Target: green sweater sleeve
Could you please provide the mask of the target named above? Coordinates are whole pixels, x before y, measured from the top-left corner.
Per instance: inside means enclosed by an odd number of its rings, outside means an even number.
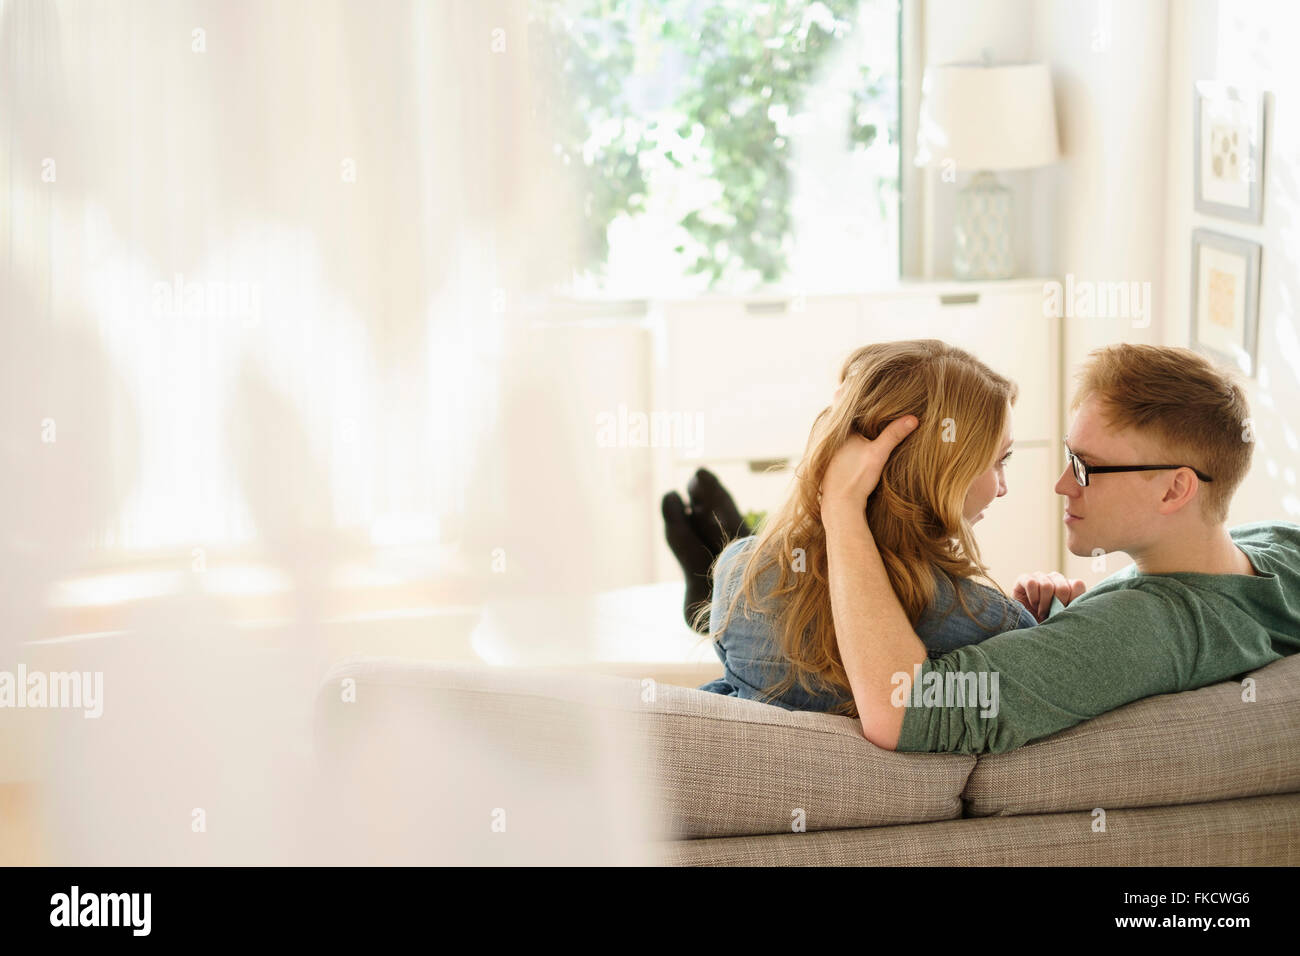
[[[1265,638],[1243,633],[1237,640],[1212,611],[1155,584],[1136,584],[1099,593],[1087,594],[1035,627],[1001,634],[924,663],[910,693],[897,693],[907,707],[897,747],[899,751],[980,753],[1003,752],[1064,729],[1140,698],[1197,687],[1236,676],[1280,657]],[[983,702],[961,689],[980,685],[986,689]]]

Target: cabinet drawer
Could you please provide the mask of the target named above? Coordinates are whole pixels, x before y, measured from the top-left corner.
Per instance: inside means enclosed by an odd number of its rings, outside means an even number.
[[[672,451],[675,462],[733,461],[801,455],[816,416],[829,404],[842,362],[858,341],[860,307],[854,298],[800,302],[790,300],[681,303],[665,307],[664,381],[667,393],[656,404],[702,418],[701,441]]]
[[[962,296],[921,296],[869,302],[864,308],[859,338],[864,342],[935,338],[968,351],[999,373],[1015,381],[1019,388],[1014,429],[1016,440],[1051,440],[1057,432],[1057,320],[1042,317],[1041,296],[1031,293]]]

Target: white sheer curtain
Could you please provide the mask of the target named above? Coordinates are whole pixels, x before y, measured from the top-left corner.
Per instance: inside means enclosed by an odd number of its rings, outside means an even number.
[[[119,388],[103,414],[119,440],[109,444],[123,499],[90,528],[91,545],[104,555],[242,546],[256,540],[258,522],[332,528],[373,544],[431,543],[464,526],[477,442],[493,425],[504,329],[521,294],[564,274],[567,205],[545,173],[546,144],[531,105],[545,71],[527,45],[525,2],[364,3],[311,0],[98,3],[8,0],[2,5],[5,93],[0,104],[3,197],[0,238],[12,300],[4,318],[28,337],[64,327],[90,332]],[[272,422],[290,434],[253,435]]]
[[[520,303],[566,273],[577,205],[554,180],[543,117],[533,108],[547,74],[527,42],[525,2],[332,2],[328,0],[72,2],[0,1],[0,666],[103,675],[103,722],[65,713],[0,710],[0,781],[38,780],[41,864],[388,862],[625,862],[636,857],[628,798],[610,799],[618,814],[574,813],[628,782],[634,744],[574,728],[582,764],[514,758],[530,728],[420,713],[365,738],[364,755],[397,778],[409,753],[432,755],[433,777],[399,781],[353,768],[351,806],[321,781],[312,757],[314,703],[324,692],[339,557],[374,553],[374,545],[452,543],[484,578],[492,551],[506,552],[509,570],[482,591],[496,609],[491,635],[517,646],[585,650],[582,601],[564,596],[591,587],[591,528],[567,448],[591,446],[590,419],[552,414],[561,383],[583,373],[533,355]],[[246,630],[230,608],[190,585],[144,605],[126,630],[34,640],[52,633],[45,597],[51,582],[93,558],[110,564],[139,556],[186,569],[193,549],[256,551],[290,579],[297,613],[268,632]],[[513,819],[547,824],[502,841],[486,825],[505,794]],[[559,599],[549,618],[530,601]],[[191,824],[211,813],[213,834]],[[434,634],[422,656],[441,657]]]

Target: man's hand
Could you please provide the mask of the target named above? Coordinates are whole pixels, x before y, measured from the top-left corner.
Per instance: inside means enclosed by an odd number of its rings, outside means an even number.
[[[898,419],[886,426],[874,441],[859,435],[851,435],[832,457],[821,484],[822,518],[824,525],[829,515],[832,520],[841,515],[863,515],[868,497],[878,484],[889,456],[901,441],[914,430],[918,423],[916,417],[908,415]]]
[[[849,438],[828,463],[821,485],[821,518],[826,531],[829,593],[837,643],[861,723],[863,737],[880,748],[896,749],[904,718],[903,710],[893,704],[894,675],[911,674],[926,659],[926,651],[896,595],[865,518],[866,500],[878,483],[891,451],[918,425],[915,416],[906,416],[887,425],[874,441],[856,435]]]
[[[1013,592],[1013,597],[1033,614],[1036,620],[1041,623],[1046,617],[1054,596],[1060,599],[1062,605],[1067,605],[1084,593],[1087,585],[1080,579],[1069,580],[1060,572],[1033,572],[1022,575],[1017,579]]]

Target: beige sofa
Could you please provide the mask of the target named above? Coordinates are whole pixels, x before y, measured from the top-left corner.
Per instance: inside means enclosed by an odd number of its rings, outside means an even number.
[[[430,727],[453,717],[458,728],[473,728],[480,754],[501,750],[517,768],[565,767],[571,775],[592,774],[595,764],[574,757],[591,751],[593,725],[623,733],[620,754],[636,754],[634,780],[647,797],[649,837],[643,862],[692,865],[1300,865],[1300,654],[1252,672],[1254,701],[1245,701],[1244,680],[1142,700],[1000,756],[908,754],[883,751],[861,737],[856,719],[797,711],[649,681],[365,658],[343,660],[325,679],[318,702],[318,741],[325,760],[344,776],[379,733],[377,713],[385,713],[386,726]],[[368,766],[368,780],[381,791],[399,783],[385,778],[419,773],[473,788],[474,766],[414,769],[424,761],[419,744],[409,744],[381,770]],[[357,700],[341,703],[338,688],[351,680]],[[602,800],[600,788],[588,789],[584,800]]]

